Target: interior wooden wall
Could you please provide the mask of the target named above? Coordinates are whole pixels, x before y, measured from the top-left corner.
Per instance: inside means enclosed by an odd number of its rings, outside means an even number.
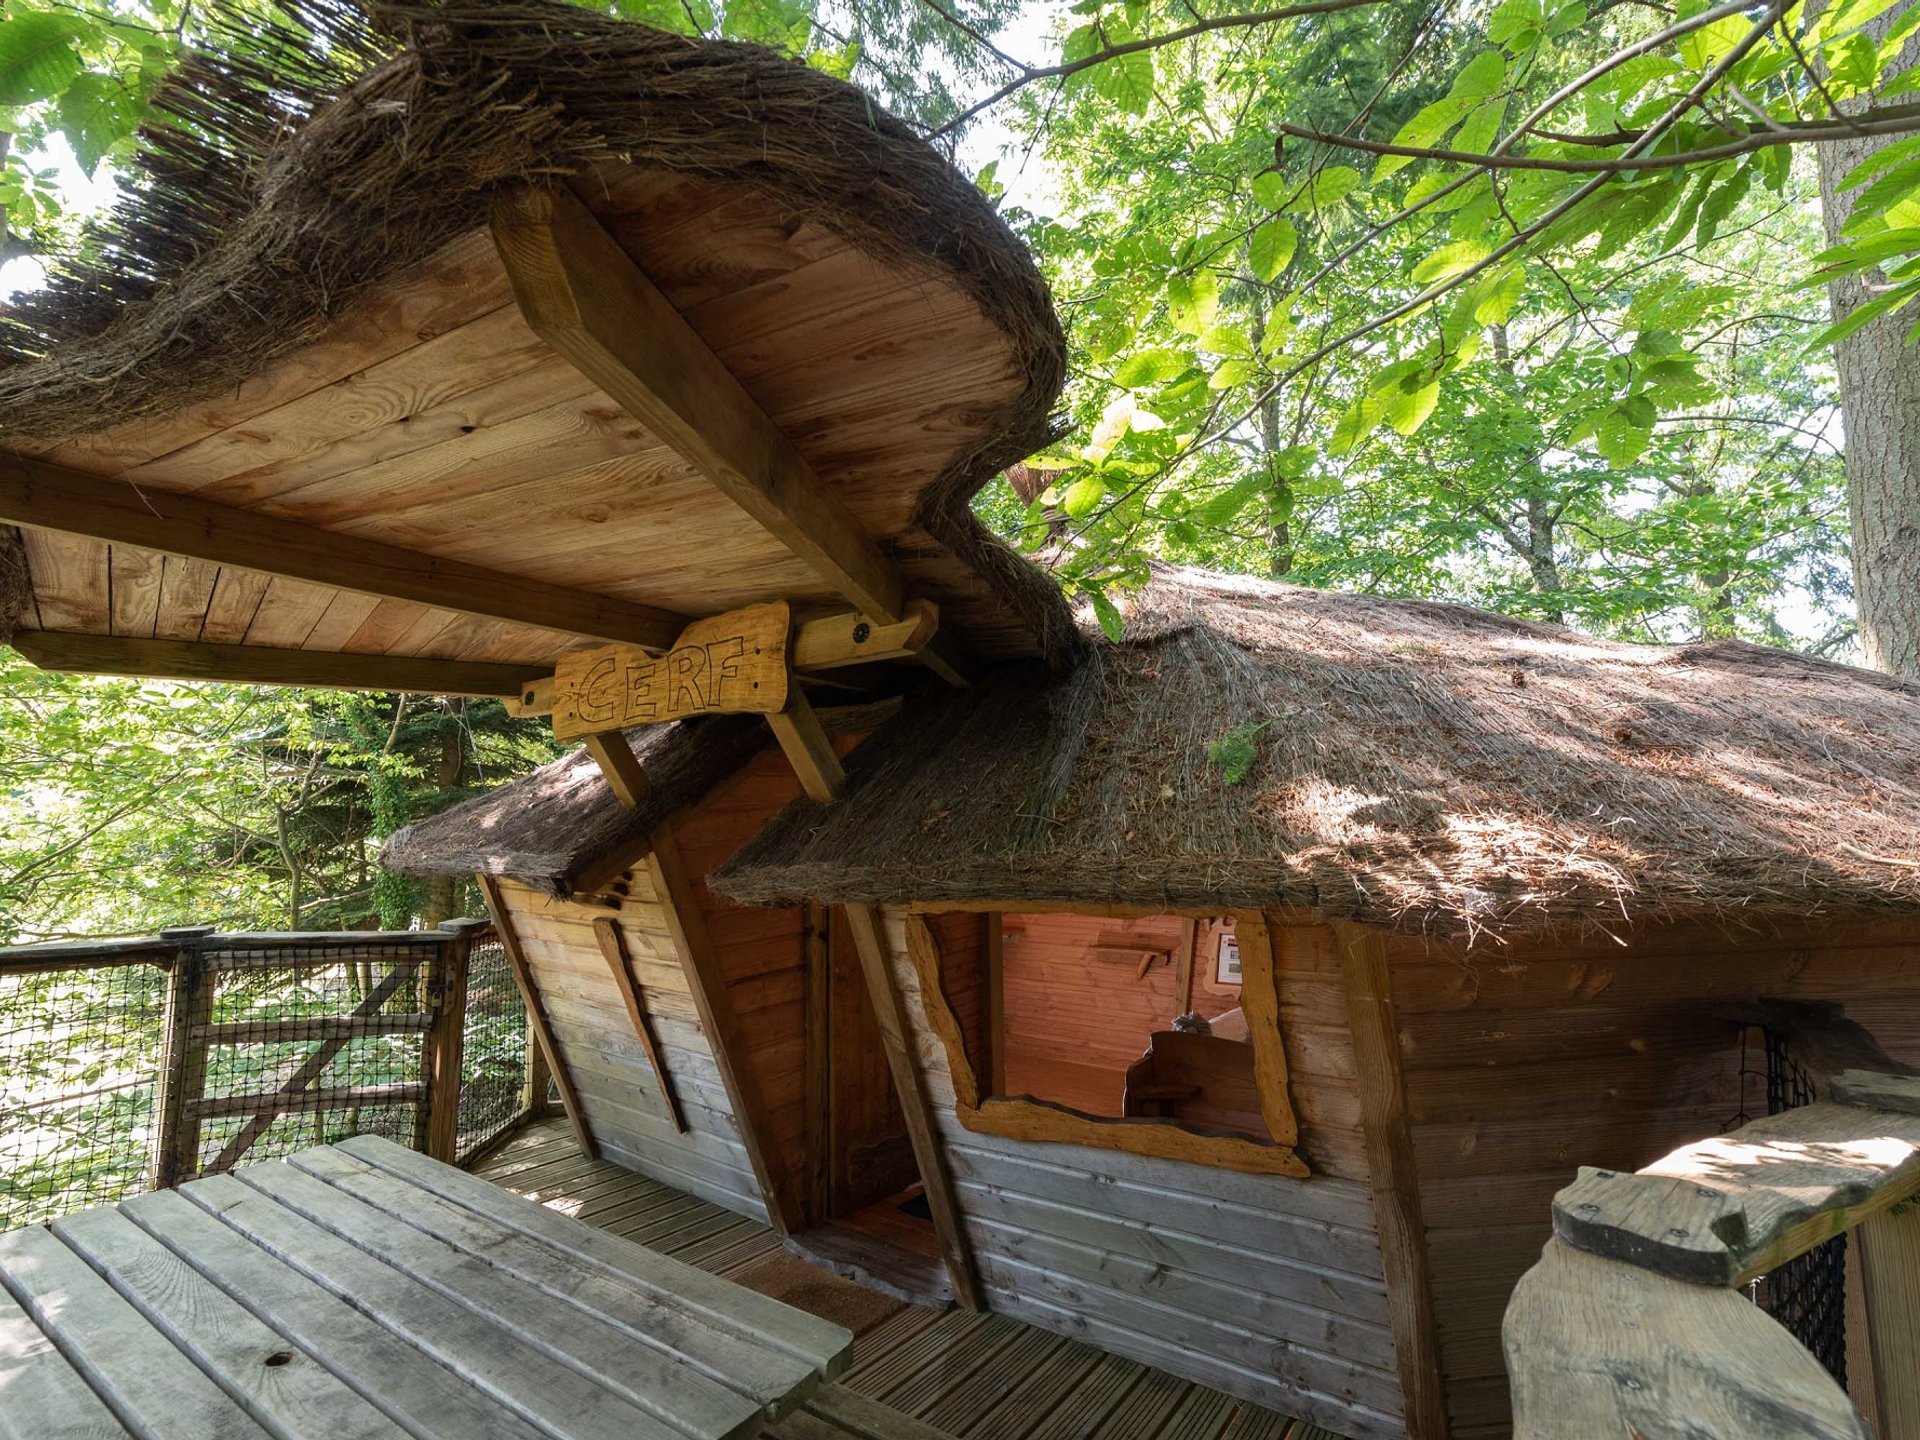
[[[1329,954],[1276,937],[1282,1014],[1302,1141],[1317,1173],[1307,1181],[1246,1174],[1088,1147],[1005,1140],[968,1131],[957,1121],[945,1048],[927,1024],[899,912],[888,913],[887,936],[973,1251],[993,1309],[1360,1437],[1399,1436],[1404,1428],[1348,1035],[1344,991]],[[977,915],[934,918],[949,998],[965,1027],[977,1009],[974,949],[985,935]]]
[[[740,1125],[695,1010],[688,981],[644,865],[624,875],[629,894],[616,911],[601,903],[554,899],[518,882],[502,881],[502,891],[596,1140],[609,1158],[746,1215],[767,1219],[767,1206],[741,1138]],[[745,1045],[735,1062],[756,1074],[766,1109],[761,1140],[773,1165],[798,1171],[807,1161],[807,1134],[803,1058],[806,1030],[806,963],[803,913],[797,909],[745,909],[711,895],[702,879],[800,791],[792,771],[777,750],[770,750],[669,823],[690,874]],[[677,1135],[663,1113],[654,1078],[592,929],[595,918],[617,915],[688,1131]]]
[[[1550,1200],[1582,1163],[1631,1171],[1692,1140],[1720,1132],[1739,1109],[1765,1113],[1764,1081],[1749,1078],[1743,1100],[1736,1028],[1714,1014],[1728,1002],[1760,996],[1838,1000],[1898,1058],[1920,1064],[1920,927],[1909,924],[1768,935],[1671,930],[1644,935],[1625,947],[1611,939],[1469,952],[1408,939],[1392,942],[1392,979],[1426,1229],[1440,1351],[1454,1440],[1508,1434],[1510,1409],[1498,1330],[1510,1292],[1548,1237]],[[1755,1046],[1748,1063],[1764,1075],[1764,1058]]]

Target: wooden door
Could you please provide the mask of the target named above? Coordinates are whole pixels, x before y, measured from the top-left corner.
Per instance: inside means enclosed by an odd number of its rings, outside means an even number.
[[[829,999],[827,1032],[828,1148],[827,1164],[828,1218],[843,1216],[916,1183],[919,1177],[885,1050],[852,938],[840,909],[833,909],[828,934]]]

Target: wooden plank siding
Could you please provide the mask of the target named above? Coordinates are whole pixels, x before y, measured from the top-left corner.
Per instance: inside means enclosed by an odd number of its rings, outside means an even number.
[[[518,882],[502,879],[500,888],[594,1137],[606,1157],[738,1213],[764,1221],[770,1218],[736,1115],[647,868],[638,864],[622,877],[627,891],[616,910],[605,901],[557,899]],[[742,1035],[736,1066],[750,1067],[764,1101],[762,1144],[778,1173],[800,1176],[807,1162],[805,1051],[807,987],[804,911],[737,908],[710,893],[703,878],[800,791],[779,750],[770,748],[699,803],[668,822],[684,860]],[[596,920],[617,924],[685,1131],[676,1133],[630,1012],[594,931]]]
[[[1412,1140],[1417,1158],[1439,1349],[1453,1440],[1507,1435],[1511,1404],[1499,1338],[1502,1314],[1519,1277],[1538,1260],[1550,1232],[1550,1201],[1583,1164],[1630,1172],[1693,1140],[1724,1131],[1736,1113],[1765,1114],[1764,1056],[1750,1046],[1743,1089],[1738,1031],[1716,1012],[1757,996],[1838,1001],[1898,1059],[1920,1063],[1920,926],[1887,922],[1776,933],[1731,933],[1671,928],[1628,937],[1540,941],[1491,953],[1400,937],[1388,943]]]
[[[904,911],[888,910],[884,932],[953,1174],[968,1238],[993,1310],[1359,1438],[1402,1435],[1401,1400],[1358,1108],[1344,992],[1330,943],[1303,943],[1293,928],[1274,927],[1282,1023],[1293,1071],[1302,1150],[1317,1172],[1308,1180],[1246,1174],[1083,1146],[1012,1141],[963,1129],[957,1118],[947,1053],[929,1023],[906,942]],[[978,914],[931,916],[941,950],[944,989],[970,1043],[977,1042],[985,1011],[984,931]]]

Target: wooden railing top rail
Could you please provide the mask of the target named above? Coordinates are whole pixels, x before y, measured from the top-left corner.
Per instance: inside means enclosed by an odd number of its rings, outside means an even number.
[[[448,944],[452,935],[491,923],[461,919],[431,930],[347,931],[325,932],[275,931],[220,932],[201,927],[164,932],[160,936],[69,940],[0,948],[0,974],[32,973],[58,969],[138,964],[169,964],[186,947],[270,963],[276,958],[287,964],[286,951],[324,951],[324,961],[369,957],[372,952],[390,953],[396,946],[432,950]]]
[[[1920,1075],[1889,1057],[1836,1007],[1769,1005],[1733,1018],[1781,1033],[1814,1082],[1818,1101],[1681,1149],[1633,1174],[1586,1168],[1553,1201],[1554,1238],[1514,1291],[1501,1333],[1512,1390],[1515,1440],[1560,1440],[1601,1435],[1664,1437],[1737,1434],[1757,1440],[1815,1435],[1843,1440],[1868,1440],[1869,1433],[1848,1396],[1807,1350],[1736,1288],[1920,1192]]]

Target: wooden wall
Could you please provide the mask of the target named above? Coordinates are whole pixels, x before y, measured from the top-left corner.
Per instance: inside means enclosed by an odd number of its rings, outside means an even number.
[[[606,1157],[746,1215],[765,1220],[768,1208],[741,1137],[741,1128],[644,864],[624,875],[629,893],[616,910],[599,903],[554,899],[517,882],[502,881],[502,893],[596,1140]],[[765,1107],[762,1142],[773,1164],[798,1173],[807,1160],[807,1134],[803,1058],[806,1029],[806,959],[802,910],[741,909],[710,894],[702,879],[800,791],[780,752],[772,749],[669,823],[685,861],[744,1041],[735,1062],[757,1077]],[[688,1131],[677,1135],[662,1110],[655,1079],[592,930],[594,919],[617,915]]]
[[[963,1129],[956,1117],[945,1049],[928,1027],[898,912],[888,914],[887,935],[974,1254],[994,1309],[1037,1326],[1064,1333],[1358,1437],[1402,1435],[1400,1395],[1357,1105],[1343,989],[1329,951],[1276,934],[1283,1024],[1305,1153],[1317,1171],[1309,1180],[1251,1175],[1087,1147],[1003,1140]],[[935,917],[949,999],[964,1026],[975,1023],[981,921],[972,915]]]
[[[1549,1235],[1549,1201],[1582,1164],[1633,1170],[1690,1141],[1722,1131],[1738,1110],[1765,1113],[1763,1080],[1741,1081],[1737,1030],[1714,1013],[1727,1003],[1758,996],[1838,1000],[1898,1058],[1920,1064],[1920,928],[1910,924],[1770,935],[1671,930],[1643,934],[1626,947],[1610,939],[1475,952],[1401,939],[1391,942],[1392,980],[1425,1222],[1440,1351],[1454,1440],[1505,1435],[1511,1418],[1498,1330],[1510,1292]],[[1754,1046],[1747,1062],[1764,1076],[1764,1058]]]

